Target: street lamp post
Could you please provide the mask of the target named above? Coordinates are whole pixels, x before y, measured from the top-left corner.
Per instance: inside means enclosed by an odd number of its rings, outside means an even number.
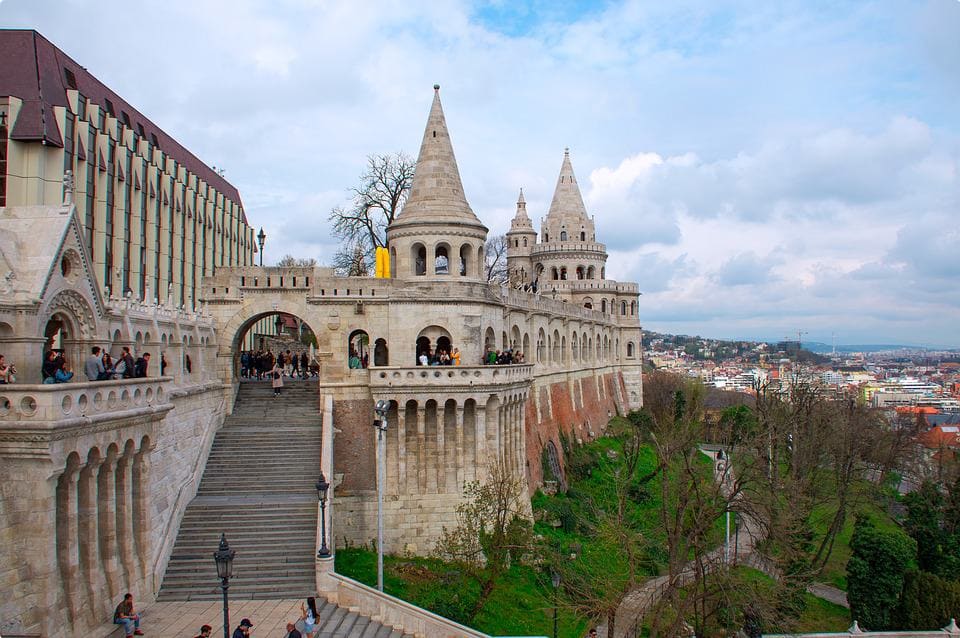
[[[218,550],[213,555],[215,560],[218,576],[221,581],[221,586],[223,594],[223,628],[224,638],[230,638],[229,629],[229,617],[228,594],[229,583],[232,573],[232,566],[235,555],[235,550],[230,549],[224,534],[222,532]]]
[[[558,591],[560,583],[560,575],[558,571],[551,569],[551,581],[554,591],[553,596],[554,600],[553,611],[553,638],[558,638]]]
[[[259,245],[259,264],[261,268],[263,265],[263,247],[266,239],[266,235],[262,227],[261,228],[257,236],[257,240]]]
[[[385,439],[384,434],[387,428],[387,413],[389,409],[389,402],[384,400],[378,400],[375,406],[377,418],[372,422],[377,433],[377,464],[378,468],[377,493],[377,514],[378,518],[377,529],[377,587],[379,591],[383,592],[383,498],[385,487]]]
[[[327,545],[326,538],[325,508],[328,490],[330,486],[326,480],[322,470],[316,486],[321,510],[321,544],[316,557],[323,559],[331,557],[331,553]]]

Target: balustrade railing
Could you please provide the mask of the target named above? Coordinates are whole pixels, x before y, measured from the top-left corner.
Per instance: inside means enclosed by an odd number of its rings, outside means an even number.
[[[8,422],[47,422],[80,417],[90,417],[125,411],[129,409],[163,405],[168,403],[168,388],[173,379],[167,377],[159,377],[91,382],[52,384],[14,384],[0,385],[0,424]]]

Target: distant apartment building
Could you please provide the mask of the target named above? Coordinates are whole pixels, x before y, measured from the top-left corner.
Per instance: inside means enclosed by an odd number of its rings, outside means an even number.
[[[173,297],[174,303],[191,307],[198,301],[201,277],[214,274],[218,267],[254,264],[255,242],[254,231],[247,222],[238,190],[35,30],[0,30],[0,164],[0,208],[57,204],[72,198],[83,228],[85,242],[101,288],[115,296],[129,295],[136,299]],[[72,186],[63,176],[72,173]]]

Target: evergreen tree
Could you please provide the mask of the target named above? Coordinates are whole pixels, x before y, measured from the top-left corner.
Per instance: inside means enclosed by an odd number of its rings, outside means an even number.
[[[915,541],[899,530],[884,530],[876,528],[870,519],[858,516],[851,542],[852,555],[847,564],[848,598],[852,617],[860,622],[863,627],[873,631],[885,631],[895,627],[894,614],[903,585],[905,572],[915,558],[917,549]]]

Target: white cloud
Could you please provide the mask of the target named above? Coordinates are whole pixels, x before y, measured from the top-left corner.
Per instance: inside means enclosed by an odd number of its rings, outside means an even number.
[[[250,222],[268,232],[267,262],[291,251],[322,258],[330,251],[325,213],[345,198],[371,153],[404,150],[415,156],[435,82],[439,82],[466,192],[475,211],[495,233],[505,230],[521,185],[533,220],[546,213],[564,146],[568,145],[599,235],[610,247],[609,274],[641,282],[643,318],[657,327],[717,334],[775,333],[787,330],[870,330],[863,338],[905,338],[918,330],[955,343],[960,304],[945,286],[956,270],[949,254],[957,226],[960,123],[956,119],[957,76],[949,54],[956,50],[960,2],[870,3],[825,7],[797,0],[760,6],[747,0],[654,2],[624,0],[579,14],[563,3],[512,13],[517,23],[501,25],[478,21],[476,3],[386,0],[365,5],[335,0],[220,0],[122,4],[114,0],[4,0],[0,20],[7,26],[36,28],[206,161],[223,167],[243,196]]]

